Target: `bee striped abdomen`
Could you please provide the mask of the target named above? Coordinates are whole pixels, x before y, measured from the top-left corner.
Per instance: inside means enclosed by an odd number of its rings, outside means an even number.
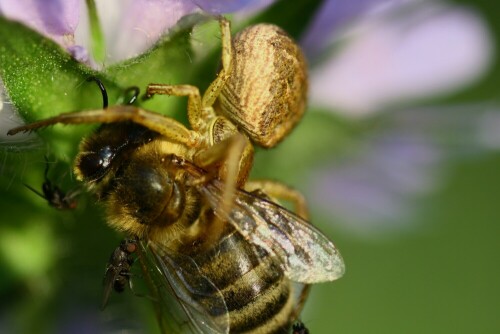
[[[224,237],[217,245],[207,252],[197,255],[194,259],[200,267],[200,271],[214,284],[223,296],[229,313],[230,325],[230,333],[254,332],[259,333],[270,333],[288,324],[290,314],[293,308],[293,300],[289,281],[284,275],[277,258],[270,256],[262,249],[247,242],[239,233],[231,232]],[[220,310],[214,310],[213,316],[217,317],[221,314],[215,314]]]

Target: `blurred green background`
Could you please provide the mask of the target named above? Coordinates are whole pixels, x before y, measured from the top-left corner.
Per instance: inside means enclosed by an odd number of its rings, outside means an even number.
[[[312,333],[500,333],[500,204],[500,150],[485,150],[442,161],[440,187],[418,199],[412,216],[404,218],[412,222],[411,228],[403,231],[374,235],[354,233],[336,222],[336,216],[314,203],[310,203],[313,222],[333,240],[344,257],[347,269],[345,277],[335,282],[315,286],[301,317]],[[49,207],[46,202],[25,188],[23,182],[35,187],[43,182],[44,154],[51,158],[49,178],[64,189],[74,189],[79,186],[72,177],[70,165],[78,140],[89,128],[56,128],[44,132],[33,148],[25,144],[3,144],[0,156],[0,333],[44,333],[153,332],[157,330],[150,301],[127,292],[121,295],[114,294],[107,309],[100,312],[104,267],[112,251],[123,237],[105,226],[102,210],[89,195],[83,194],[75,211],[61,212]],[[299,126],[283,143],[273,150],[257,152],[254,177],[276,178],[305,192],[314,199],[314,189],[309,188],[314,170],[345,154],[346,147],[359,150],[370,124],[379,124],[377,131],[384,132],[384,125],[396,112],[359,121],[311,108]],[[500,63],[497,56],[488,74],[474,86],[435,100],[424,101],[426,105],[447,106],[487,101],[499,111]],[[169,52],[169,79],[206,86],[215,72],[218,55],[216,51],[188,70],[171,65],[173,61],[186,62],[175,57],[185,51]],[[128,70],[127,65],[108,69],[104,78],[109,80],[111,94],[117,97],[120,86],[126,87],[131,82],[142,85],[154,80]],[[496,43],[500,37],[499,3],[483,1],[455,1],[473,7],[484,19]],[[78,89],[90,91],[91,107],[99,107],[100,96],[95,88],[89,84]],[[280,8],[292,31],[297,10],[291,7],[289,16]],[[164,109],[178,106],[170,98]],[[163,102],[156,100],[149,107],[154,109]],[[450,146],[447,150],[462,150],[461,146]],[[57,93],[54,100],[64,100]],[[58,111],[68,111],[63,104]],[[180,37],[176,45],[183,45]]]

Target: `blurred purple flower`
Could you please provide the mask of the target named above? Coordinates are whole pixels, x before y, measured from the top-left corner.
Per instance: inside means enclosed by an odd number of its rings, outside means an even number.
[[[476,122],[477,128],[472,133],[475,139],[479,144],[482,148],[486,148],[491,150],[500,151],[500,109],[490,106],[489,108],[484,108],[488,111],[481,116],[476,118]]]
[[[83,0],[51,0],[47,1],[33,0],[0,0],[0,14],[10,19],[20,21],[32,28],[55,40],[62,45],[67,46],[73,45],[73,36],[80,18],[80,5]]]
[[[355,1],[343,0],[325,0],[310,26],[302,39],[302,45],[309,58],[315,57],[327,47],[327,43],[336,35],[346,27],[352,25],[360,15],[362,16],[374,8],[392,4],[393,5],[404,3],[406,0],[359,0]]]
[[[197,11],[203,11],[215,15],[234,12],[255,10],[271,4],[274,0],[162,0],[109,0],[97,2],[97,6],[107,43],[108,58],[110,62],[118,61],[133,57],[142,53],[150,47],[167,31],[172,27],[184,16]],[[81,34],[81,40],[89,42],[89,37]],[[89,29],[83,29],[76,32],[88,33]]]
[[[446,93],[464,87],[484,74],[491,63],[493,48],[487,28],[479,16],[472,10],[462,7],[446,5],[442,2],[411,0],[362,0],[353,2],[346,0],[327,0],[313,25],[303,37],[302,42],[312,62],[310,104],[351,117],[369,116],[388,108],[399,109],[396,104]],[[387,115],[383,126],[366,134],[349,148],[347,156],[311,172],[313,182],[309,184],[308,197],[348,230],[367,236],[385,235],[389,232],[400,232],[413,228],[412,219],[421,207],[419,201],[440,187],[447,161],[456,157],[453,153],[481,145],[479,137],[466,143],[455,140],[448,142],[443,138],[464,138],[463,133],[477,134],[485,130],[478,127],[479,114],[459,112],[456,106],[446,113],[436,108],[403,110]]]
[[[464,87],[484,74],[492,62],[492,44],[488,31],[480,17],[473,11],[466,8],[446,5],[432,1],[408,1],[367,0],[356,2],[358,7],[344,0],[336,2],[337,6],[333,6],[331,0],[327,2],[320,17],[340,12],[347,12],[349,16],[355,16],[355,10],[363,11],[364,15],[358,15],[354,25],[352,21],[348,30],[341,30],[337,22],[342,20],[334,15],[335,20],[322,26],[335,30],[318,33],[320,23],[316,23],[304,37],[303,43],[313,51],[313,56],[319,50],[323,50],[321,61],[311,69],[311,104],[322,106],[349,115],[363,115],[384,109],[397,103],[443,94]],[[328,45],[336,52],[327,58]]]
[[[107,0],[96,2],[98,13],[107,44],[107,60],[111,62],[122,60],[139,55],[154,44],[167,30],[175,25],[181,17],[196,11],[204,11],[213,15],[242,11],[251,11],[264,8],[275,0],[143,0]],[[83,0],[0,0],[0,14],[8,18],[22,22],[59,43],[69,51],[77,60],[87,63],[92,63],[88,57],[90,46],[90,36],[88,18],[85,4]]]
[[[196,4],[202,9],[207,12],[214,14],[219,14],[237,12],[243,12],[259,10],[264,8],[268,6],[276,0],[215,0],[191,0]]]
[[[197,7],[192,1],[180,0],[130,0],[126,1],[114,0],[109,0],[105,1],[100,1],[96,3],[101,24],[106,41],[107,61],[112,62],[119,61],[139,55],[154,44],[166,31],[177,23],[180,18],[194,11]],[[77,31],[78,40],[82,40],[85,47],[90,48],[90,39],[88,35],[89,30],[86,26],[87,22],[83,21],[82,28]]]
[[[500,138],[498,131],[500,124],[500,110],[497,104],[476,104],[418,108],[395,112],[384,122],[383,126],[368,133],[355,144],[346,148],[348,155],[334,160],[329,164],[321,166],[310,172],[312,181],[308,184],[307,197],[335,221],[336,226],[365,237],[377,237],[407,232],[423,225],[417,220],[424,207],[426,197],[447,182],[447,170],[454,161],[466,159],[473,159],[488,153],[500,151]]]
[[[148,331],[144,324],[140,320],[140,316],[132,311],[135,310],[128,305],[112,305],[104,311],[96,310],[95,305],[81,305],[75,304],[74,300],[67,300],[65,304],[60,320],[56,325],[55,333],[64,334],[80,334],[103,333],[127,333],[131,334],[138,333],[147,333]],[[117,314],[131,314],[125,320]]]
[[[338,226],[342,226],[352,232],[372,237],[411,229],[411,221],[407,218],[415,213],[415,200],[435,188],[440,174],[439,163],[442,157],[438,148],[417,134],[412,136],[402,133],[397,133],[397,129],[390,129],[382,134],[376,134],[365,139],[365,146],[352,156],[337,163],[324,166],[314,172],[314,180],[309,189],[311,201],[317,206],[326,209]]]

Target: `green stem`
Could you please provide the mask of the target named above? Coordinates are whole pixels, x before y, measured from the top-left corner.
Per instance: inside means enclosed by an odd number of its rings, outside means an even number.
[[[91,37],[91,46],[93,58],[98,62],[104,62],[106,56],[105,47],[105,41],[97,11],[96,5],[94,0],[86,0],[86,4],[88,9],[89,20]]]

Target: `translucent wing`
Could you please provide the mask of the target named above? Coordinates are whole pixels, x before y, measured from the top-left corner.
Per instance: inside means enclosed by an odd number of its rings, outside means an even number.
[[[151,280],[154,297],[156,301],[156,309],[162,331],[168,333],[187,332],[202,334],[209,333],[229,333],[229,318],[227,308],[223,297],[221,293],[210,280],[200,273],[197,265],[192,258],[175,252],[160,245],[152,243],[145,245],[141,241],[140,254],[141,263],[146,263],[143,268],[147,280]]]
[[[343,260],[333,243],[317,229],[309,223],[277,204],[242,190],[236,190],[234,202],[230,212],[223,212],[221,203],[224,186],[222,182],[215,180],[201,186],[200,191],[204,194],[216,215],[232,224],[234,228],[250,242],[262,248],[281,259],[284,272],[287,277],[293,281],[309,284],[334,280],[339,278],[344,274],[345,268]]]
[[[104,290],[103,291],[103,297],[101,306],[101,310],[104,310],[109,300],[110,295],[113,289],[114,280],[115,280],[117,274],[115,270],[107,268],[105,274],[103,281]]]

